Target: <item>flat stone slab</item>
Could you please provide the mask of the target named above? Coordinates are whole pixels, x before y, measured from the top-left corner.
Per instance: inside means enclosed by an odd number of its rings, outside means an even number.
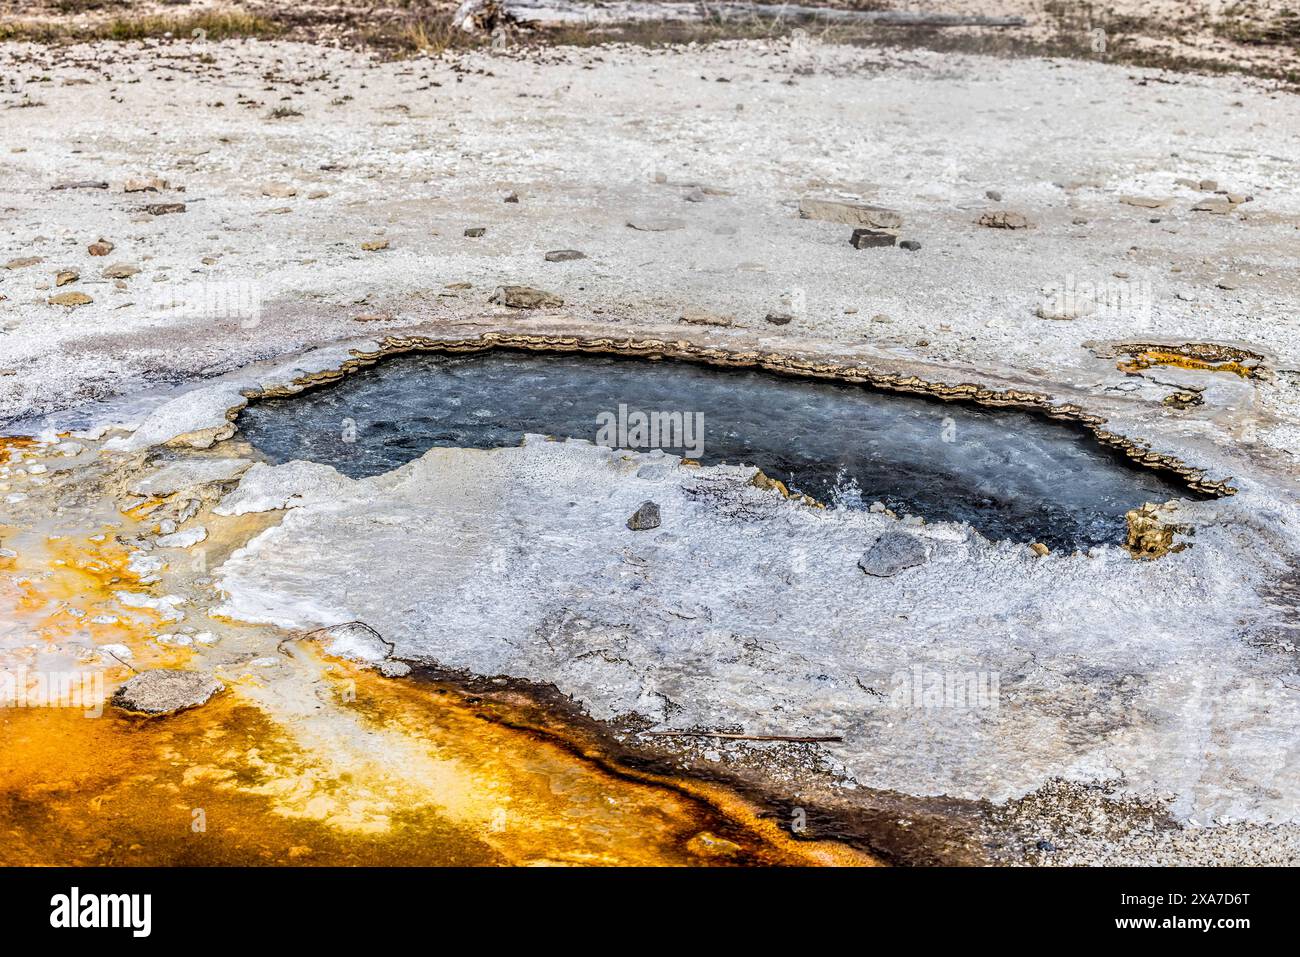
[[[241,458],[219,457],[215,458],[189,458],[166,463],[158,470],[132,482],[128,487],[129,492],[136,495],[165,496],[195,486],[235,479],[253,464],[252,460]]]
[[[497,287],[490,301],[493,303],[519,309],[556,308],[563,306],[564,302],[563,298],[551,292],[523,285],[506,285]]]
[[[117,690],[111,700],[113,706],[126,711],[156,715],[167,714],[202,705],[224,689],[224,685],[212,675],[203,672],[168,669],[156,669],[139,673],[130,679]]]
[[[812,198],[800,199],[799,212],[801,218],[855,226],[883,229],[895,229],[903,226],[903,217],[896,211],[883,207],[860,203]]]
[[[877,577],[890,577],[910,568],[921,565],[926,561],[927,555],[925,544],[913,535],[900,532],[886,532],[880,536],[859,560],[858,565],[866,574]]]

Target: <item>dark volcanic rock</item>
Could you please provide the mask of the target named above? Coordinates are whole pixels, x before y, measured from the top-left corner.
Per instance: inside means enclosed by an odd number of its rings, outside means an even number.
[[[849,243],[858,249],[894,246],[897,237],[890,233],[878,230],[860,228],[854,230]]]
[[[627,527],[633,531],[648,530],[661,526],[661,518],[659,506],[654,501],[645,501],[627,521]]]

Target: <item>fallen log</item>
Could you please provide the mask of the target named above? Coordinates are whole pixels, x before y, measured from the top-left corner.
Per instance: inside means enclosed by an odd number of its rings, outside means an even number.
[[[452,25],[467,32],[490,31],[500,23],[511,23],[532,28],[571,26],[611,26],[619,24],[654,22],[722,22],[755,19],[809,23],[877,24],[907,27],[958,27],[965,26],[1011,28],[1026,26],[1025,18],[1018,16],[991,16],[913,11],[836,9],[789,4],[765,4],[732,0],[710,3],[665,2],[657,3],[644,0],[609,0],[605,2],[584,2],[580,0],[465,0],[455,14]]]

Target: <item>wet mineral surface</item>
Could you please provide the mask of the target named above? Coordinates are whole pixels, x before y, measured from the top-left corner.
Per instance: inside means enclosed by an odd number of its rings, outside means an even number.
[[[756,370],[707,368],[684,362],[498,351],[466,357],[419,353],[397,356],[299,396],[264,399],[243,411],[238,424],[249,441],[277,464],[298,459],[325,463],[354,478],[381,474],[416,458],[432,447],[491,448],[518,445],[528,433],[588,439],[610,447],[664,450],[705,463],[755,464],[770,477],[827,504],[863,509],[878,501],[895,512],[969,524],[991,539],[1041,541],[1056,550],[1122,542],[1127,510],[1191,494],[1151,470],[1138,469],[1078,427],[1019,411],[995,410],[872,391],[855,385],[801,380]]]

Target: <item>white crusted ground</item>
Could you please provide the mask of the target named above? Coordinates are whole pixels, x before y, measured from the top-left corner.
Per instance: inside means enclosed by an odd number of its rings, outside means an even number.
[[[752,469],[679,467],[674,459],[537,439],[523,447],[492,451],[432,450],[412,465],[305,501],[219,568],[225,615],[299,630],[361,618],[396,644],[395,655],[489,675],[502,674],[553,682],[603,719],[637,711],[671,727],[739,728],[749,733],[845,736],[827,748],[857,783],[906,793],[1006,800],[1035,790],[1055,776],[1077,781],[1121,779],[1130,794],[1171,799],[1177,816],[1201,822],[1294,821],[1300,811],[1300,703],[1291,687],[1294,653],[1259,641],[1278,625],[1250,587],[1274,569],[1263,556],[1247,565],[1256,524],[1295,515],[1251,515],[1241,501],[1182,509],[1198,526],[1195,548],[1155,563],[1136,562],[1116,547],[1091,556],[1037,558],[1023,545],[989,543],[951,524],[912,529],[930,549],[927,564],[888,579],[864,576],[856,560],[879,534],[899,524],[886,516],[811,509],[746,484]],[[1001,679],[997,708],[919,708],[893,698],[900,673],[993,672]],[[266,502],[292,493],[275,479],[287,466],[250,472],[236,497],[276,488]],[[624,521],[646,498],[660,503],[664,525],[652,532],[629,532]]]
[[[42,263],[0,272],[0,371],[0,406],[9,417],[182,378],[221,372],[321,342],[400,330],[419,323],[519,316],[487,301],[498,283],[529,283],[563,296],[562,315],[622,332],[674,321],[688,310],[714,312],[780,345],[808,338],[893,359],[949,363],[985,374],[1011,370],[1045,387],[1073,386],[1099,397],[1126,383],[1112,362],[1095,359],[1084,343],[1122,338],[1241,341],[1295,370],[1300,357],[1293,321],[1300,264],[1300,123],[1293,96],[1238,77],[1172,76],[1096,63],[1009,60],[771,41],[663,51],[626,48],[485,53],[384,63],[366,55],[297,44],[250,42],[0,48],[0,69],[13,80],[2,96],[5,118],[0,138],[0,262],[40,256]],[[796,203],[804,195],[858,198],[896,208],[921,251],[851,249],[847,227],[797,218]],[[1099,313],[1067,322],[1037,319],[1043,286],[1150,283],[1149,311]],[[1245,406],[1266,439],[1295,400],[1264,386]],[[1254,197],[1226,217],[1190,209],[1209,194],[1175,183],[1181,177]],[[1019,210],[1035,224],[1030,230],[993,230],[974,225],[984,210]],[[124,180],[152,173],[169,181],[164,192],[123,193]],[[684,230],[633,231],[629,219],[682,219]],[[95,302],[71,309],[46,303],[53,293],[87,292]],[[141,268],[119,288],[99,273],[118,261]],[[211,297],[200,310],[164,308],[198,289]],[[185,201],[186,213],[151,217],[142,205]],[[582,249],[589,259],[548,264],[544,251]],[[103,179],[111,188],[50,190],[57,182]],[[1127,194],[1169,200],[1157,211],[1119,202]],[[89,257],[86,246],[102,236],[117,244],[109,257]],[[773,309],[798,313],[781,329],[763,322]],[[79,268],[79,281],[54,288],[55,270]],[[690,203],[694,182],[727,191]],[[239,311],[246,293],[262,304],[256,317]],[[274,108],[296,108],[303,116],[271,119]],[[462,236],[470,225],[488,228],[481,240]],[[364,252],[361,244],[385,240],[386,251]],[[1294,426],[1276,444],[1295,447]]]
[[[1300,548],[1296,500],[1300,131],[1294,97],[1237,78],[1169,77],[1118,67],[769,43],[662,52],[612,49],[381,63],[359,54],[252,41],[207,46],[208,63],[186,48],[0,48],[7,106],[0,132],[0,260],[41,257],[0,275],[0,404],[25,427],[132,428],[109,439],[110,454],[137,454],[179,435],[200,448],[221,439],[243,394],[331,368],[390,333],[473,334],[491,327],[626,335],[685,331],[698,341],[847,357],[937,380],[1035,388],[1109,416],[1115,429],[1237,482],[1237,498],[1181,510],[1197,530],[1194,548],[1147,564],[1109,548],[1092,556],[1035,558],[1025,546],[986,543],[950,526],[924,526],[928,563],[889,579],[864,576],[856,560],[892,519],[812,510],[748,486],[744,469],[701,469],[564,442],[485,452],[436,450],[396,473],[358,482],[296,466],[250,468],[222,512],[291,506],[282,520],[217,569],[230,614],[298,629],[365,619],[410,658],[554,682],[601,718],[637,712],[665,725],[845,736],[827,747],[849,784],[1004,801],[1055,779],[1119,782],[1119,791],[1167,803],[1177,820],[1214,825],[1185,855],[1223,861],[1260,859],[1260,837],[1230,822],[1284,825],[1264,842],[1271,859],[1299,860],[1300,770],[1294,601],[1261,595],[1293,571]],[[1238,343],[1265,355],[1271,379],[1161,370],[1127,377],[1088,344],[1117,339]],[[846,227],[798,219],[793,203],[808,194],[859,198],[897,208],[921,251],[850,249]],[[889,708],[894,676],[911,670],[998,674],[997,709]],[[1150,313],[1037,318],[1043,285],[1119,281],[1149,281]],[[260,318],[160,311],[154,291],[194,281],[256,289]],[[564,296],[564,309],[522,315],[486,302],[500,282],[530,283]],[[1254,199],[1225,216],[1190,210],[1205,194],[1174,182],[1208,178]],[[58,268],[77,267],[93,303],[70,309],[46,303]],[[1013,232],[974,225],[982,210],[1022,211],[1036,226]],[[633,534],[623,522],[648,497],[664,509],[661,529]],[[186,189],[124,194],[121,180],[149,171]],[[1187,382],[1205,390],[1202,407],[1175,411],[1159,400]],[[674,325],[681,314],[730,316],[736,328]],[[681,231],[637,232],[627,220],[682,218]],[[119,288],[99,270],[119,260],[142,268]],[[56,181],[111,179],[110,190],[49,190]],[[187,212],[154,218],[140,204],[184,200]],[[85,246],[102,235],[118,244],[111,258],[90,258]],[[589,259],[547,264],[544,250],[580,248]],[[1119,202],[1133,194],[1170,200],[1158,211]],[[27,417],[120,396],[43,422]],[[796,313],[788,327],[763,322],[772,309]],[[693,182],[722,188],[690,203]],[[283,104],[305,116],[268,119]]]

